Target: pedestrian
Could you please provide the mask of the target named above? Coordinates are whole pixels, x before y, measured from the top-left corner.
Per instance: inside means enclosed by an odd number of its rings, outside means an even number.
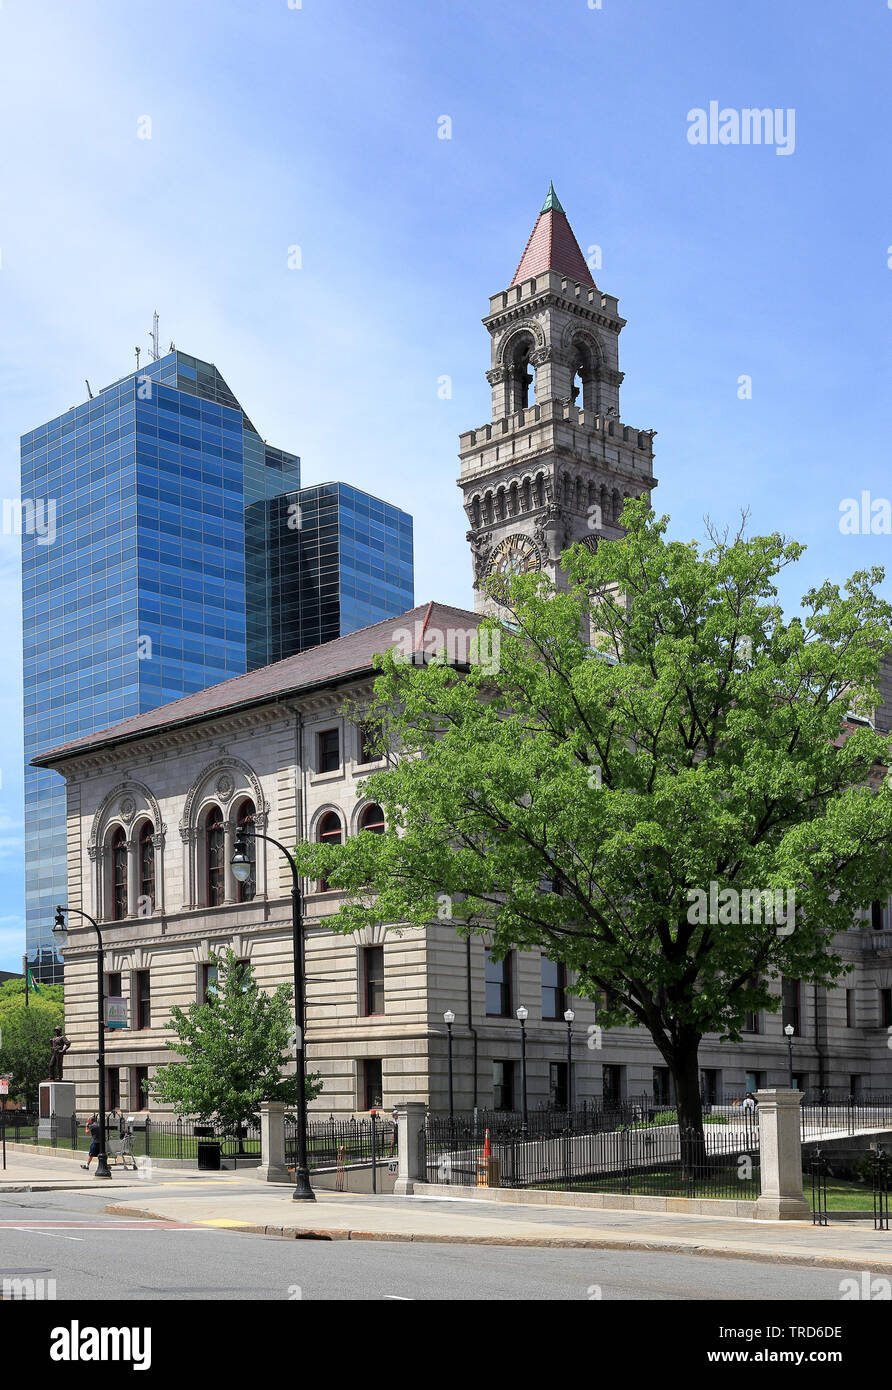
[[[748,1090],[740,1108],[749,1115],[754,1115],[756,1108],[756,1102],[754,1094]]]
[[[89,1172],[92,1159],[96,1156],[98,1168],[98,1157],[102,1148],[102,1128],[95,1113],[85,1128],[85,1132],[89,1134],[91,1139],[87,1163],[80,1166]]]

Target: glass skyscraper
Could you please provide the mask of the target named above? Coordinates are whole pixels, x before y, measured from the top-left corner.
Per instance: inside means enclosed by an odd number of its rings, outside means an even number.
[[[413,562],[413,526],[410,514],[344,483],[329,482],[277,497],[269,505],[269,539],[270,627],[274,638],[269,661],[329,641],[409,609],[414,603]]]
[[[329,621],[332,579],[328,533],[296,551],[291,544],[302,498],[327,489],[301,489],[299,458],[265,444],[214,366],[174,350],[22,437],[26,926],[28,955],[41,978],[55,978],[56,960],[51,929],[55,904],[66,900],[66,788],[60,775],[28,766],[35,754],[314,644],[324,624],[295,619],[304,595],[325,593],[324,613]],[[334,483],[336,530],[345,566],[342,584],[335,559],[334,585],[339,627],[332,637],[403,611],[413,604],[411,520],[397,510]],[[356,520],[349,537],[340,520],[351,514],[346,495],[354,499]],[[400,520],[395,525],[377,512],[382,508]]]

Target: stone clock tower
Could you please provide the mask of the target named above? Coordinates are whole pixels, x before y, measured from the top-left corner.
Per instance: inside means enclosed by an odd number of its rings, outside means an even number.
[[[598,290],[552,185],[509,288],[491,297],[489,314],[483,321],[491,336],[492,422],[460,436],[460,485],[471,530],[467,533],[474,559],[475,611],[496,611],[482,581],[493,574],[539,570],[564,588],[567,580],[558,562],[562,551],[579,540],[594,548],[599,538],[618,538],[618,520],[625,498],[649,493],[656,484],[653,474],[653,430],[641,431],[620,423],[619,402],[618,336],[626,321],[618,315],[616,299]]]

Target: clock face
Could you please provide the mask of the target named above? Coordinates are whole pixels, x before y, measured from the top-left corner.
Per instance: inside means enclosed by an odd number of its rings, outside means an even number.
[[[489,575],[511,576],[540,570],[542,566],[541,553],[536,543],[529,537],[518,533],[506,537],[495,547],[487,571]]]

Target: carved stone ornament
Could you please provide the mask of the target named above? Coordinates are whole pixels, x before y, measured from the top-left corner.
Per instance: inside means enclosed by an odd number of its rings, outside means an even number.
[[[129,796],[124,796],[119,803],[119,813],[124,821],[129,824],[132,820],[135,814],[136,808],[134,800]]]
[[[467,538],[471,547],[476,581],[482,578],[488,571],[489,559],[492,548],[488,537],[483,533],[468,532]]]
[[[217,794],[224,802],[229,800],[232,797],[235,787],[233,779],[228,773],[224,773],[216,780],[215,789]]]

